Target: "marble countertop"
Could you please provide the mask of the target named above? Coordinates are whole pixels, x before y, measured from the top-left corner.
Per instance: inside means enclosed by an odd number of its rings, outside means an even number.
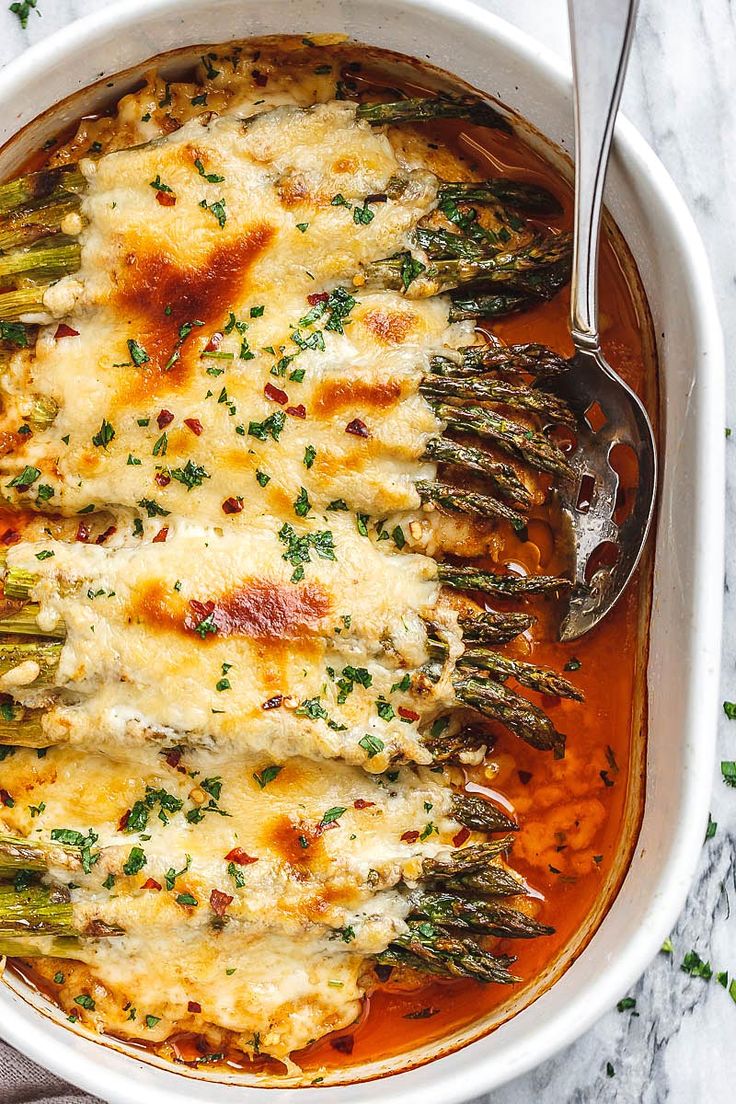
[[[730,917],[730,900],[736,888],[736,791],[724,786],[716,763],[711,811],[718,830],[704,846],[698,877],[672,937],[674,955],[659,955],[630,994],[636,1001],[636,1013],[611,1011],[572,1047],[492,1095],[492,1104],[594,1104],[732,1104],[736,1094],[736,1004],[718,983],[689,976],[679,968],[684,954],[693,948],[715,968],[736,975],[736,916]],[[624,101],[624,110],[662,159],[692,211],[709,255],[729,351],[736,349],[736,312],[733,307],[736,278],[736,63],[736,2],[732,0],[643,0]],[[108,0],[39,0],[24,32],[4,1],[0,8],[0,64],[10,60],[30,44],[78,17],[107,5]],[[566,0],[480,0],[487,8],[535,36],[561,55],[568,57]],[[736,701],[736,588],[728,587],[736,571],[736,557],[727,554],[722,698]],[[721,717],[718,760],[736,758],[736,722]],[[736,480],[729,478],[726,518],[736,524]],[[730,380],[726,424],[736,425],[736,389]],[[727,446],[730,478],[736,431]]]

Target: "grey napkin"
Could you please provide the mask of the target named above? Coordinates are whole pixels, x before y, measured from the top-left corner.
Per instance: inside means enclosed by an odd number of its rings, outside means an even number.
[[[43,1069],[4,1043],[0,1042],[0,1104],[103,1104],[99,1100],[69,1085],[49,1072]]]

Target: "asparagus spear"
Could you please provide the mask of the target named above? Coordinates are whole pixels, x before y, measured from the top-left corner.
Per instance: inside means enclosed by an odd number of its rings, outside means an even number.
[[[526,488],[510,465],[501,463],[484,450],[476,447],[466,445],[441,437],[429,439],[425,448],[424,459],[440,463],[445,463],[482,472],[497,491],[524,506],[531,505],[531,496]]]
[[[505,832],[517,830],[519,826],[516,822],[490,801],[476,795],[464,794],[454,794],[452,800],[452,815],[462,824],[469,828],[480,831],[493,832]]]
[[[6,571],[3,583],[4,595],[8,598],[22,600],[28,599],[31,591],[38,581],[38,575],[21,568],[9,566]]]
[[[38,667],[38,672],[32,681],[35,687],[46,686],[52,683],[58,664],[63,643],[56,641],[39,641],[29,642],[25,641],[20,643],[0,643],[0,674],[5,674],[28,662],[34,663]]]
[[[504,678],[512,676],[522,685],[539,692],[580,701],[584,700],[584,694],[566,679],[553,670],[527,663],[504,656],[497,652],[480,647],[468,647],[458,659],[458,666],[467,667],[482,668]]]
[[[487,611],[481,615],[462,617],[458,620],[462,631],[464,641],[468,643],[482,643],[505,644],[530,628],[535,619],[529,615],[518,613],[503,614],[493,611]]]
[[[40,935],[32,933],[20,935],[11,934],[7,935],[0,934],[0,956],[5,956],[9,958],[25,958],[44,957],[75,958],[79,949],[82,945],[82,941],[75,936],[53,935]]]
[[[48,866],[49,856],[48,850],[44,845],[0,833],[0,877],[14,876],[20,870],[36,872],[45,872]]]
[[[426,283],[423,290],[426,295],[435,295],[468,284],[480,281],[486,284],[503,284],[510,292],[541,299],[550,299],[569,280],[571,260],[572,241],[569,233],[536,240],[520,250],[471,259],[439,260],[415,270],[408,268],[412,259],[410,254],[403,253],[368,264],[363,271],[365,286],[386,288],[406,292],[416,277],[421,274]]]
[[[487,748],[490,742],[489,734],[477,726],[465,726],[457,732],[449,734],[445,732],[433,736],[431,731],[422,735],[422,742],[432,756],[435,763],[463,761],[463,757],[469,752],[476,752],[482,748]]]
[[[556,396],[547,392],[513,385],[497,379],[461,379],[449,377],[439,378],[430,376],[420,384],[420,392],[434,401],[445,399],[469,399],[475,402],[489,402],[501,404],[516,409],[529,411],[541,417],[546,421],[570,425],[575,425],[576,419],[567,404]]]
[[[411,98],[391,103],[371,103],[359,104],[356,109],[356,117],[375,125],[382,125],[439,119],[460,118],[474,124],[501,130],[509,134],[513,131],[507,120],[493,107],[488,103],[475,97],[459,97],[443,96],[434,98]]]
[[[482,843],[452,850],[447,858],[436,857],[425,859],[423,865],[423,874],[425,878],[441,879],[463,877],[483,869],[503,852],[510,849],[514,841],[514,836],[506,836],[496,840],[489,840]]]
[[[485,715],[502,723],[511,731],[539,750],[552,750],[556,758],[564,757],[565,736],[557,731],[549,717],[540,709],[522,697],[509,690],[502,684],[493,680],[482,681],[470,678],[455,683],[455,693],[461,701]]]
[[[474,293],[476,294],[454,296],[449,310],[448,319],[451,323],[472,319],[489,319],[506,315],[527,309],[535,303],[534,297],[528,295]]]
[[[0,321],[19,321],[30,313],[44,312],[43,295],[47,285],[37,285],[17,289],[0,294]]]
[[[11,277],[25,277],[55,279],[78,269],[81,261],[81,247],[78,241],[64,237],[43,238],[28,249],[19,249],[0,255],[0,281],[6,281]]]
[[[539,380],[560,375],[569,369],[569,364],[565,359],[547,347],[537,343],[506,345],[490,343],[466,347],[457,351],[462,359],[458,362],[447,356],[434,356],[430,363],[433,372],[440,375],[455,376],[475,375],[494,372],[535,375]]]
[[[482,181],[445,182],[439,189],[438,201],[451,200],[456,202],[500,204],[515,209],[538,215],[547,214],[560,214],[563,210],[562,206],[555,196],[545,188],[528,183],[501,178],[493,178]]]
[[[79,195],[63,194],[55,202],[45,203],[36,209],[25,209],[13,211],[0,220],[0,249],[5,250],[31,245],[39,239],[58,233],[65,218],[79,209],[81,201]]]
[[[492,864],[484,869],[460,878],[449,879],[443,884],[449,892],[462,894],[471,892],[489,896],[519,896],[527,895],[528,891],[525,883],[510,871],[498,864]]]
[[[570,584],[569,580],[554,576],[529,576],[501,575],[488,572],[468,566],[438,563],[438,580],[454,589],[473,590],[505,596],[532,594],[543,594],[569,588]]]
[[[66,633],[65,625],[61,621],[57,623],[54,629],[41,629],[38,624],[39,606],[33,602],[21,606],[15,607],[6,604],[6,608],[0,610],[0,634],[9,634],[14,633],[22,635],[51,637],[64,640]]]
[[[52,169],[48,169],[22,176],[0,185],[0,215],[4,215],[24,205],[36,205],[58,199],[69,193],[78,194],[86,188],[87,183],[85,178],[79,170],[77,165],[72,164]]]
[[[424,917],[436,924],[444,923],[485,934],[513,938],[533,938],[537,936],[553,934],[554,929],[537,921],[522,911],[493,903],[487,900],[462,897],[447,893],[419,893],[414,896],[412,912],[413,917]]]
[[[49,741],[44,735],[42,724],[42,710],[27,710],[15,703],[6,703],[0,707],[0,745],[11,745],[35,748],[47,747]]]
[[[25,934],[74,936],[76,933],[73,922],[72,907],[69,892],[63,888],[32,884],[19,891],[11,884],[0,884],[0,937],[17,934]]]
[[[515,529],[523,529],[527,520],[517,511],[492,497],[463,489],[450,484],[438,482],[418,481],[416,485],[417,491],[424,502],[432,502],[450,510],[475,514],[489,518],[496,518],[509,521]]]
[[[450,258],[471,261],[478,261],[495,255],[500,251],[498,246],[494,247],[488,243],[474,240],[465,235],[449,232],[445,230],[421,226],[417,226],[413,235],[413,240],[419,248],[424,250],[431,259],[445,259]]]
[[[457,407],[438,401],[434,405],[438,418],[445,422],[448,428],[461,432],[474,434],[492,441],[500,449],[525,461],[533,467],[564,478],[571,476],[571,470],[563,452],[544,436],[487,408],[473,406]]]
[[[480,981],[507,984],[521,980],[509,972],[508,967],[515,961],[511,956],[494,956],[485,951],[472,939],[451,935],[435,925],[425,921],[419,923],[409,923],[408,932],[394,940],[385,951],[377,956],[377,961],[383,964],[408,966],[420,972],[449,977],[472,977]]]

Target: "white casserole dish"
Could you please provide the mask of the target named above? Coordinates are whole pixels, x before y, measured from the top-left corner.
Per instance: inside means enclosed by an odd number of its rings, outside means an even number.
[[[618,128],[607,193],[608,205],[634,256],[650,303],[660,362],[660,435],[663,473],[657,531],[651,631],[646,806],[632,865],[615,901],[585,951],[550,989],[515,1017],[463,1049],[395,1076],[387,1086],[381,1079],[320,1090],[335,1104],[371,1104],[390,1092],[397,1104],[433,1100],[446,1104],[470,1098],[515,1077],[569,1043],[612,1006],[641,973],[673,926],[694,871],[703,838],[712,774],[719,651],[723,538],[723,352],[706,259],[692,220],[664,169],[633,128],[622,121]],[[136,66],[152,56],[184,46],[273,33],[345,33],[355,40],[427,59],[507,103],[561,149],[570,151],[572,118],[569,77],[541,49],[508,25],[462,0],[269,0],[133,0],[82,20],[37,46],[0,72],[0,145],[42,113],[83,87]],[[273,1100],[273,1091],[224,1082],[221,1075],[178,1075],[154,1058],[71,1032],[62,1016],[14,980],[0,987],[0,1035],[31,1057],[113,1104],[142,1099],[149,1104],[230,1104]],[[0,152],[0,177],[8,177],[45,136],[42,123]],[[88,103],[125,91],[124,82],[98,86]],[[359,1075],[377,1078],[392,1072],[391,1063],[377,1064]],[[89,106],[77,98],[67,109],[70,122]],[[279,1101],[296,1100],[296,1089],[277,1089]],[[421,1063],[434,1055],[429,1049],[410,1058]]]

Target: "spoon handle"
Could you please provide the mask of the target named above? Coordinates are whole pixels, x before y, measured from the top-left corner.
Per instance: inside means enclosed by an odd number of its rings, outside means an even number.
[[[571,302],[571,334],[576,348],[595,351],[599,349],[597,288],[598,247],[604,185],[613,131],[624,82],[630,48],[633,38],[638,0],[568,0],[574,81],[575,143],[575,199],[574,248]]]

